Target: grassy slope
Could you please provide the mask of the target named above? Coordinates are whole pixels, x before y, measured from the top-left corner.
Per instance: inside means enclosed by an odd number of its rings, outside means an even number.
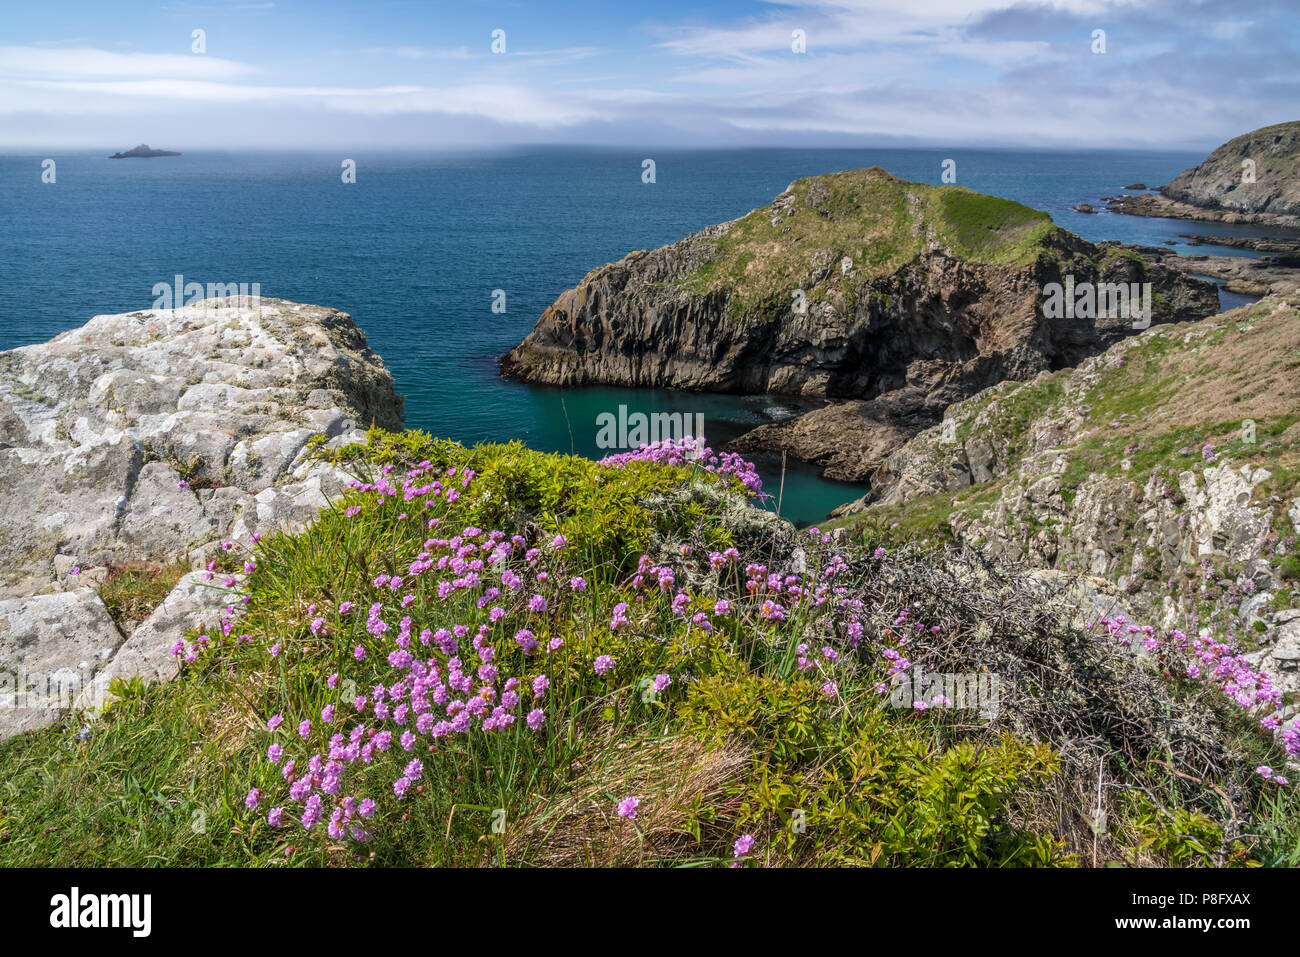
[[[780,228],[773,226],[774,206],[760,208],[739,219],[717,243],[717,257],[679,285],[696,296],[727,290],[733,297],[729,307],[734,314],[747,314],[762,304],[775,302],[786,310],[792,289],[803,288],[819,300],[838,293],[850,298],[860,281],[890,276],[930,247],[932,240],[969,262],[1013,266],[1031,262],[1039,253],[1044,239],[1057,230],[1049,215],[1014,202],[954,186],[937,186],[900,180],[877,167],[799,179],[793,185],[793,215],[782,215]],[[828,277],[809,289],[810,257],[821,251],[835,252]],[[839,263],[845,255],[853,261],[855,275],[843,276]]]
[[[1069,864],[1092,847],[1073,800],[1071,741],[1051,742],[1031,730],[1043,706],[1068,724],[1092,719],[1061,711],[1078,691],[1028,683],[999,724],[972,720],[968,712],[881,708],[884,649],[900,649],[935,670],[978,667],[969,650],[1050,643],[1055,668],[1096,669],[1099,660],[1082,632],[1041,615],[1042,600],[968,562],[961,576],[915,558],[852,553],[837,582],[864,603],[858,612],[747,586],[745,564],[793,556],[793,534],[722,490],[724,480],[692,468],[637,463],[622,470],[511,446],[460,447],[411,433],[351,451],[352,467],[399,484],[405,467],[425,461],[458,498],[353,493],[300,536],[276,536],[257,545],[247,612],[223,642],[219,629],[171,686],[120,686],[120,702],[85,727],[78,719],[0,744],[0,860],[10,864],[234,864],[241,865],[726,863],[744,833],[758,839],[747,860],[773,864]],[[1282,861],[1294,843],[1294,799],[1249,776],[1255,762],[1276,759],[1265,739],[1224,714],[1215,694],[1188,687],[1169,691],[1122,660],[1104,660],[1136,695],[1123,723],[1157,735],[1114,741],[1113,774],[1133,784],[1113,810],[1103,859],[1134,862]],[[412,617],[412,650],[447,667],[447,655],[420,644],[421,630],[467,625],[458,653],[471,673],[479,663],[468,639],[484,624],[500,674],[488,682],[499,696],[510,677],[523,681],[514,724],[496,731],[421,738],[409,754],[398,744],[348,768],[340,795],[373,796],[380,808],[363,825],[367,841],[328,837],[324,821],[305,832],[267,745],[279,743],[302,770],[334,732],[348,734],[359,724],[349,700],[404,673],[390,664],[403,615]],[[508,558],[523,584],[491,597],[472,587],[439,599],[436,584],[460,572],[409,573],[410,562],[449,554],[425,536],[452,535],[471,525],[525,537],[538,556]],[[1222,737],[1236,750],[1220,776],[1241,784],[1253,833],[1225,834],[1212,782],[1196,788],[1145,759],[1180,753],[1180,742],[1162,737],[1175,725]],[[632,581],[646,552],[675,569],[675,587]],[[802,542],[810,577],[833,566],[832,548],[815,537]],[[400,801],[391,789],[408,761],[419,757],[423,772]],[[521,627],[555,650],[528,655],[511,639]],[[616,803],[630,794],[642,798],[636,820],[617,817]],[[852,620],[864,626],[861,658],[844,643]],[[372,635],[364,622],[373,602],[390,631]],[[708,555],[735,546],[740,559],[714,569]],[[541,730],[528,730],[522,717],[537,705],[546,711]],[[691,604],[680,614],[671,607],[674,588],[685,589]],[[288,808],[284,829],[266,822],[272,805]],[[610,629],[618,602],[627,602],[628,624]],[[532,681],[544,672],[552,685],[533,702]],[[244,806],[253,787],[267,792],[258,810]],[[615,666],[599,676],[592,663],[607,653]],[[673,680],[660,694],[647,681],[661,673]],[[784,618],[764,614],[770,600],[784,603]],[[719,596],[735,602],[730,615],[716,614]],[[534,592],[547,598],[546,609],[529,608]],[[371,714],[368,726],[402,729]],[[912,617],[935,627],[910,634]],[[266,723],[276,713],[287,720],[273,733]],[[395,591],[380,575],[407,577]]]

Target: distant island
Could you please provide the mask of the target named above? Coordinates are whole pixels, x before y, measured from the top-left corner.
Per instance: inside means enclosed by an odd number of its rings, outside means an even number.
[[[126,158],[147,158],[167,156],[177,156],[182,155],[178,152],[153,149],[146,144],[142,144],[128,151],[112,154],[109,158],[115,159]]]

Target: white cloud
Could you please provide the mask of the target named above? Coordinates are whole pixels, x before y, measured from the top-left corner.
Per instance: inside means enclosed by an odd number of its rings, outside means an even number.
[[[753,18],[731,26],[686,26],[667,31],[671,36],[659,45],[678,55],[746,61],[761,60],[767,54],[789,54],[793,29],[805,31],[808,52],[852,50],[878,52],[896,44],[915,53],[936,52],[988,62],[1004,62],[1040,52],[1044,44],[1015,42],[997,43],[978,42],[962,34],[964,29],[984,17],[1023,6],[1062,17],[1101,16],[1146,7],[1148,0],[1050,0],[1022,5],[1018,0],[918,0],[904,3],[873,0],[779,0],[782,9],[763,19]]]
[[[1210,24],[1208,33],[1217,39],[1233,39],[1238,38],[1255,25],[1254,21],[1232,20],[1226,20]]]
[[[176,54],[124,53],[86,47],[10,46],[0,46],[0,76],[20,78],[46,78],[61,79],[100,77],[128,78],[133,77],[201,79],[213,80],[230,79],[257,73],[255,67],[235,61],[206,55]]]
[[[156,110],[204,105],[256,105],[294,108],[311,107],[377,116],[406,113],[421,113],[477,116],[501,123],[534,127],[567,126],[602,118],[603,112],[575,97],[540,94],[524,86],[504,84],[469,84],[452,87],[390,86],[368,88],[249,85],[178,79],[145,79],[112,81],[24,81],[9,88],[10,95],[0,97],[0,113],[41,111],[80,114],[134,112],[146,107]]]
[[[506,56],[540,58],[557,62],[584,59],[598,54],[602,51],[597,47],[584,46],[577,47],[517,51],[509,50]]]
[[[361,137],[379,147],[459,138],[463,141],[638,142],[638,137],[679,144],[851,142],[865,137],[923,143],[1065,146],[1210,145],[1242,130],[1291,117],[1300,87],[1291,67],[1295,34],[1279,31],[1260,49],[1261,13],[1241,8],[1232,19],[1196,4],[1186,16],[1170,21],[1168,0],[916,0],[774,0],[759,16],[711,24],[652,28],[628,38],[611,38],[609,48],[539,46],[494,57],[486,48],[420,46],[418,42],[333,51],[302,63],[278,59],[265,75],[253,65],[208,56],[112,52],[85,46],[0,46],[0,114],[23,118],[7,124],[6,139],[67,141],[97,118],[136,117],[142,127],[175,116],[257,130],[261,145],[303,145]],[[1108,30],[1108,55],[1092,56],[1088,37],[1094,23]],[[808,54],[790,51],[790,31],[807,31]]]

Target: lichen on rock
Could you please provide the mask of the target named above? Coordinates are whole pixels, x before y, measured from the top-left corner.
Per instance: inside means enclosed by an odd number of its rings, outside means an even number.
[[[0,353],[0,574],[0,599],[59,601],[84,609],[84,584],[102,580],[107,568],[135,562],[201,562],[225,539],[301,528],[347,486],[343,472],[310,456],[315,442],[332,448],[357,441],[372,424],[388,429],[400,428],[403,408],[390,374],[349,315],[329,308],[270,299],[253,307],[210,299],[181,309],[103,315],[48,342]],[[24,626],[24,641],[0,643],[0,669],[12,674],[74,666],[85,657],[62,634],[57,618],[46,616],[42,628]],[[100,632],[111,657],[123,640],[110,619]],[[179,621],[160,639],[174,642]],[[0,713],[0,735],[10,721]]]

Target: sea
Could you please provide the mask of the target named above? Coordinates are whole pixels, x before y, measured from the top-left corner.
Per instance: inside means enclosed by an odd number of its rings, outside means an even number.
[[[611,388],[563,389],[525,385],[499,376],[496,360],[528,333],[545,308],[592,269],[634,250],[654,248],[766,204],[797,177],[877,165],[904,179],[939,184],[946,168],[955,170],[957,184],[1046,210],[1058,224],[1089,239],[1184,247],[1184,234],[1288,235],[1268,228],[1075,212],[1071,207],[1120,193],[1127,184],[1161,185],[1205,157],[1194,152],[875,149],[618,150],[545,147],[474,153],[348,153],[198,152],[163,158],[109,160],[120,144],[99,149],[0,156],[0,350],[42,342],[97,315],[150,308],[156,283],[258,283],[261,295],[319,304],[350,312],[390,369],[406,401],[406,426],[465,442],[519,440],[536,449],[599,457],[597,418],[603,414],[677,412],[703,417],[705,438],[715,448],[756,425],[781,420],[809,407],[806,401],[771,395],[745,396]],[[757,456],[772,508],[802,527],[822,521],[835,506],[861,496],[863,487],[824,479],[813,466]],[[1255,255],[1238,249],[1202,244],[1196,252]],[[1250,301],[1221,290],[1225,308]],[[654,182],[646,182],[646,159],[653,160]]]

